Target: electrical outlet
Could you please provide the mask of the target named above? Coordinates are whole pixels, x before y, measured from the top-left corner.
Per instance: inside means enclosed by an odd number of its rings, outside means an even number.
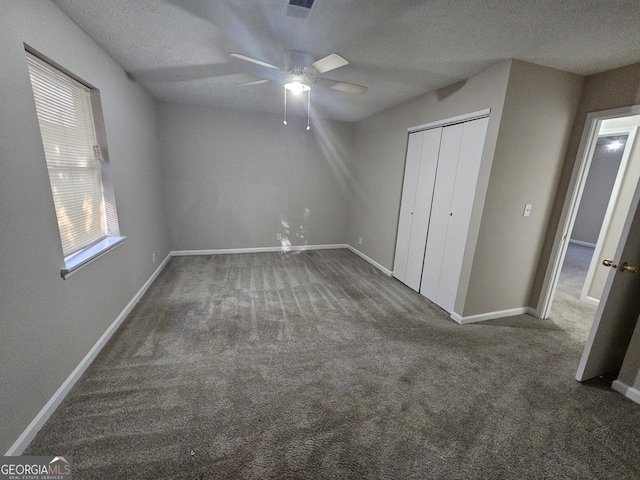
[[[281,234],[282,233],[277,233],[276,238],[276,240],[280,241],[282,239]]]
[[[362,245],[362,237],[359,237],[358,240],[358,244],[361,245]]]
[[[156,254],[155,251],[152,255],[152,261],[154,265],[156,261]]]

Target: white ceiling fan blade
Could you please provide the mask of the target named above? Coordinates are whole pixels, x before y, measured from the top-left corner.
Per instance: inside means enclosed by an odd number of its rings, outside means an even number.
[[[345,58],[335,53],[333,53],[323,58],[318,60],[311,65],[318,73],[324,73],[338,68],[347,65],[349,62]]]
[[[356,94],[360,95],[366,93],[368,89],[368,87],[363,86],[344,82],[336,81],[324,78],[319,78],[314,81],[317,85],[330,88],[344,92],[352,94]]]
[[[257,80],[240,83],[235,85],[240,87],[257,85],[266,83],[270,82],[270,80],[264,79],[259,79],[261,80]]]
[[[261,61],[245,55],[236,53],[230,53],[230,56],[246,61],[262,66],[269,68],[280,70],[280,68],[271,64]]]

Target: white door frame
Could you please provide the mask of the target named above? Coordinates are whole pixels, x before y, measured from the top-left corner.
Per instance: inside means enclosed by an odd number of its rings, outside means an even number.
[[[583,132],[574,165],[568,189],[554,241],[535,314],[539,318],[548,318],[553,299],[566,253],[569,239],[583,192],[586,179],[597,140],[598,134],[603,120],[640,114],[640,105],[596,112],[592,112],[587,115]]]
[[[593,254],[584,283],[580,298],[584,302],[596,306],[600,303],[599,298],[595,298],[588,295],[595,272],[595,270],[599,264],[599,259],[603,246],[604,240],[610,224],[620,191],[620,187],[625,176],[627,164],[633,147],[638,126],[634,127],[625,127],[603,130],[598,132],[598,138],[606,136],[614,136],[626,134],[627,138],[613,188]]]

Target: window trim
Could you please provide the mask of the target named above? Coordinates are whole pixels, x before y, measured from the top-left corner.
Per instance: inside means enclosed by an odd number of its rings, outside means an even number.
[[[115,222],[115,230],[109,235],[109,220],[105,219],[107,223],[107,235],[100,239],[64,257],[64,267],[60,270],[61,277],[65,280],[110,251],[121,245],[127,237],[120,234],[119,222],[115,202],[115,195],[112,182],[109,182],[110,188],[104,189],[105,176],[111,177],[108,146],[106,140],[106,134],[100,95],[100,91],[95,87],[50,59],[36,51],[24,43],[25,53],[34,60],[67,76],[72,80],[86,87],[89,91],[89,99],[94,133],[97,144],[101,146],[100,153],[102,159],[100,167],[102,180],[102,197],[113,209],[111,220]]]
[[[109,236],[85,248],[64,258],[65,266],[61,271],[61,277],[65,280],[86,266],[92,263],[99,258],[123,243],[127,236]]]

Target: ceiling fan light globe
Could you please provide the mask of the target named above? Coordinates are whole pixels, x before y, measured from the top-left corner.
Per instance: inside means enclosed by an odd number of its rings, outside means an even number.
[[[302,94],[300,93],[308,91],[312,88],[310,86],[300,82],[296,81],[285,84],[284,86],[287,90],[291,92],[292,94],[297,95]]]

